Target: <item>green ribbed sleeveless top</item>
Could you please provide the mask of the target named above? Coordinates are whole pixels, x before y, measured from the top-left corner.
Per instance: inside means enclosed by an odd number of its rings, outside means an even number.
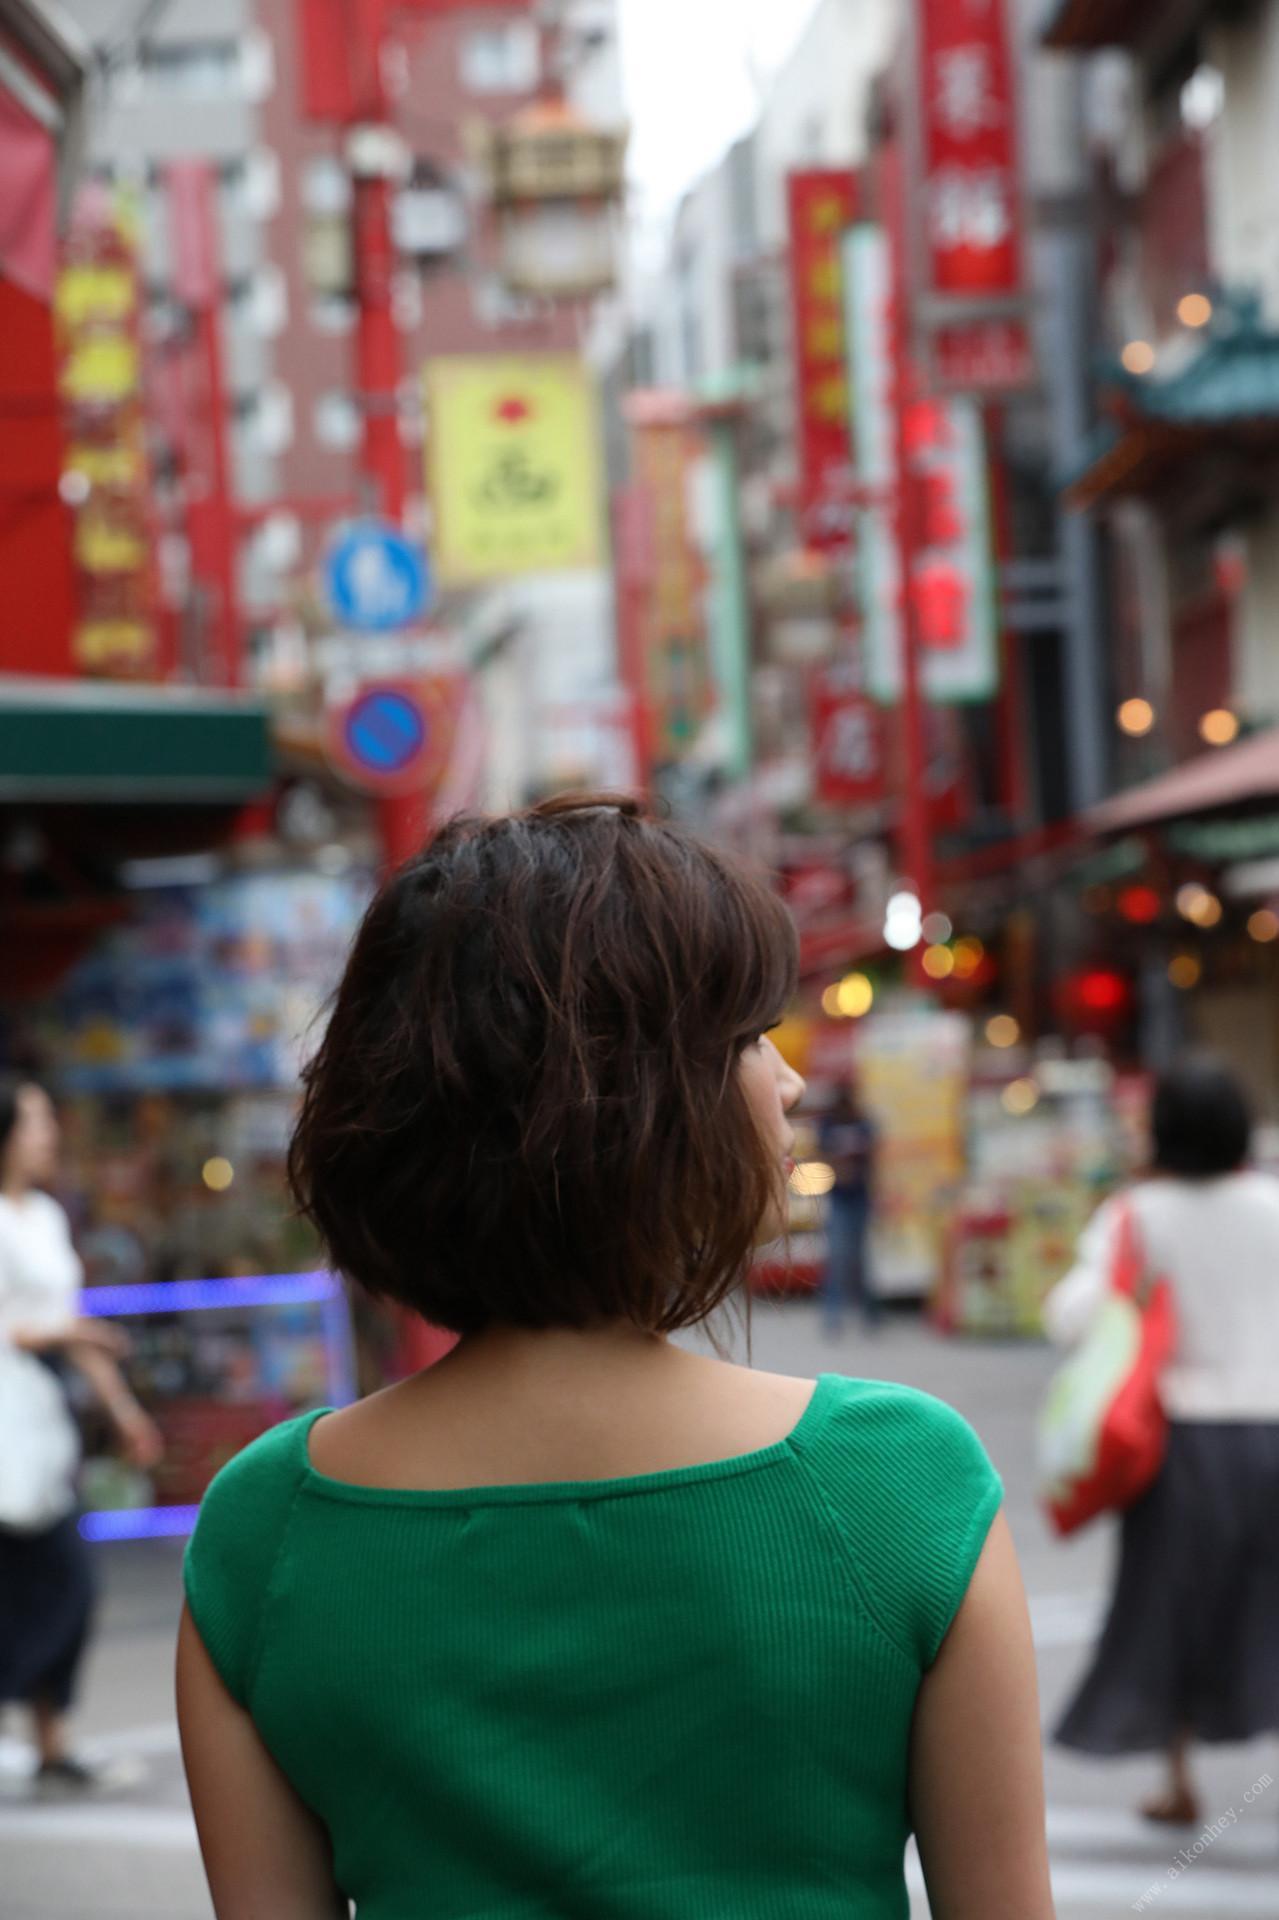
[[[273,1429],[230,1462],[210,1487],[185,1558],[185,1585],[194,1621],[227,1689],[250,1713],[269,1751],[330,1833],[338,1882],[368,1920],[907,1920],[908,1738],[918,1688],[965,1593],[1003,1489],[973,1428],[938,1399],[900,1386],[824,1373],[792,1433],[748,1455],[628,1478],[432,1491],[365,1490],[318,1474],[308,1460],[312,1414]]]

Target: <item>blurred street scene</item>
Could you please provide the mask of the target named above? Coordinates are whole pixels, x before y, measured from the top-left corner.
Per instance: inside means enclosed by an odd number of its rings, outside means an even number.
[[[84,1709],[89,1747],[137,1765],[137,1783],[73,1807],[30,1804],[18,1724],[0,1744],[0,1910],[8,1920],[208,1915],[175,1749],[169,1679],[181,1546],[216,1468],[280,1418],[349,1399],[439,1358],[451,1336],[346,1298],[284,1193],[299,1070],[376,879],[454,810],[511,808],[564,789],[632,791],[769,867],[800,931],[800,991],[774,1039],[807,1081],[787,1239],[756,1265],[758,1366],[892,1376],[951,1399],[975,1423],[1007,1481],[1052,1717],[1098,1628],[1110,1559],[1106,1529],[1054,1545],[1035,1509],[1030,1435],[1050,1370],[1041,1312],[1098,1204],[1144,1166],[1153,1077],[1194,1046],[1230,1064],[1258,1114],[1254,1163],[1279,1174],[1279,0],[695,0],[0,0],[0,1068],[48,1088],[63,1132],[57,1188],[86,1271],[85,1315],[128,1329],[130,1385],[164,1439],[163,1458],[125,1457],[88,1404],[82,1520],[106,1588]],[[1132,1815],[1144,1768],[1050,1754],[1050,1832],[1062,1920],[1128,1911],[1186,1839]],[[1151,1907],[1206,1919],[1279,1913],[1279,1784]],[[1266,1745],[1210,1750],[1201,1777],[1209,1818],[1237,1805],[1277,1758]],[[873,1344],[841,1311],[887,1309]]]

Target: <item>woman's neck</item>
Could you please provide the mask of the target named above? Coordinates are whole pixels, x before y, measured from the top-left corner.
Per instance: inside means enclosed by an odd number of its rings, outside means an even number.
[[[687,1360],[687,1355],[664,1334],[649,1332],[629,1322],[619,1321],[581,1329],[566,1328],[528,1329],[500,1325],[466,1337],[431,1371],[446,1369],[452,1377],[498,1377],[507,1382],[544,1383],[561,1382],[584,1372],[630,1377],[638,1373],[657,1375]]]

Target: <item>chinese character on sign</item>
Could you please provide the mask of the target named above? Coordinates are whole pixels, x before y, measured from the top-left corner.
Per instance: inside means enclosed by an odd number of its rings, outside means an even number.
[[[842,283],[839,259],[833,255],[829,258],[818,259],[810,268],[807,280],[807,293],[811,300],[822,304],[839,300]]]
[[[810,216],[810,227],[813,234],[829,238],[837,234],[848,221],[847,203],[843,195],[827,194],[815,200],[812,205]]]
[[[935,110],[939,127],[955,141],[970,141],[985,131],[1003,124],[1005,111],[995,89],[990,48],[979,43],[940,50],[936,60]]]
[[[950,411],[940,400],[934,398],[915,402],[908,410],[905,429],[906,451],[913,457],[922,453],[951,449],[954,444],[954,434]]]
[[[836,666],[816,670],[811,687],[811,714],[817,794],[824,803],[837,806],[862,806],[876,803],[882,796],[884,772],[884,745],[880,714],[861,688],[861,674]]]
[[[968,616],[969,587],[961,572],[951,563],[941,560],[926,562],[915,572],[911,584],[911,594],[921,642],[928,649],[939,651],[957,650],[964,645]]]
[[[878,745],[876,715],[867,704],[841,706],[831,714],[824,746],[825,759],[832,778],[851,783],[871,782],[878,774]]]
[[[941,253],[965,248],[987,253],[1005,245],[1014,234],[1014,214],[1010,177],[1001,168],[966,169],[954,166],[941,170],[931,182],[930,219],[932,242]]]
[[[950,547],[965,537],[966,529],[956,496],[956,474],[953,466],[949,465],[923,473],[919,479],[921,499],[921,518],[924,544],[929,547]]]
[[[822,377],[811,391],[811,412],[814,417],[824,422],[839,424],[848,421],[848,395],[847,378],[841,371]]]
[[[837,315],[827,316],[823,315],[814,319],[807,328],[804,345],[807,354],[812,360],[827,361],[840,361],[843,352],[844,342],[844,331],[841,318]]]

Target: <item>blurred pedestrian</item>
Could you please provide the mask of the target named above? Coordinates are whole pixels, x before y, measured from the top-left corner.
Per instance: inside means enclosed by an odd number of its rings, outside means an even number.
[[[461,1336],[436,1365],[349,1408],[285,1423],[243,1451],[213,1482],[188,1551],[177,1687],[186,1768],[217,1915],[292,1920],[439,1913],[641,1914],[648,1920],[769,1912],[824,1916],[905,1913],[904,1844],[915,1827],[935,1911],[997,1920],[1050,1920],[1033,1648],[996,1474],[971,1427],[934,1398],[883,1382],[762,1374],[671,1340],[741,1293],[754,1248],[779,1232],[800,1080],[767,1037],[795,989],[795,932],[770,886],[675,826],[646,819],[634,802],[584,797],[492,821],[456,819],[390,881],[365,916],[307,1085],[291,1161],[295,1190],[348,1278]]]
[[[1190,1766],[1192,1742],[1244,1742],[1279,1729],[1279,1181],[1247,1168],[1251,1123],[1246,1098],[1230,1070],[1209,1057],[1194,1057],[1165,1074],[1155,1090],[1150,1176],[1101,1207],[1081,1241],[1078,1263],[1048,1298],[1044,1320],[1051,1336],[1064,1345],[1081,1339],[1106,1292],[1122,1210],[1130,1205],[1147,1273],[1170,1282],[1178,1325],[1177,1344],[1160,1389],[1170,1424],[1167,1455],[1157,1480],[1123,1515],[1118,1573],[1107,1619],[1092,1663],[1055,1732],[1062,1745],[1099,1756],[1162,1751],[1168,1773],[1162,1790],[1141,1808],[1151,1820],[1198,1825],[1202,1813]]]
[[[843,1330],[845,1307],[850,1306],[860,1313],[865,1328],[873,1333],[880,1325],[881,1307],[869,1270],[869,1241],[877,1135],[855,1085],[844,1085],[818,1123],[818,1145],[823,1160],[832,1168],[834,1179],[827,1206],[828,1253],[819,1288],[824,1331],[829,1338],[837,1338]]]
[[[50,1097],[34,1083],[0,1078],[0,1703],[22,1703],[30,1709],[38,1759],[37,1783],[44,1792],[76,1792],[109,1783],[107,1775],[71,1751],[67,1719],[86,1645],[95,1595],[91,1564],[77,1527],[75,1477],[79,1456],[78,1434],[65,1394],[66,1371],[73,1369],[87,1381],[111,1418],[127,1456],[139,1466],[151,1466],[161,1453],[158,1433],[127,1387],[119,1363],[127,1344],[116,1328],[77,1314],[82,1275],[64,1211],[43,1188],[55,1172],[60,1133]]]

